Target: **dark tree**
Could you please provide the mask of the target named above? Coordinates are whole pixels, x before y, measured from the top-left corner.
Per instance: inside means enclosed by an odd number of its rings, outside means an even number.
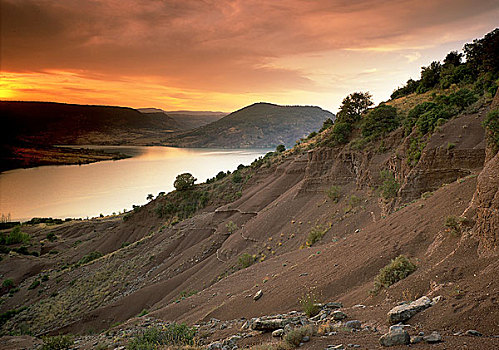
[[[337,116],[337,122],[353,123],[361,119],[362,114],[370,107],[373,103],[371,99],[372,95],[368,92],[356,92],[347,96],[343,101]]]
[[[174,186],[176,190],[181,191],[187,190],[188,189],[192,187],[197,179],[192,176],[192,174],[188,173],[184,173],[177,176],[174,182]]]

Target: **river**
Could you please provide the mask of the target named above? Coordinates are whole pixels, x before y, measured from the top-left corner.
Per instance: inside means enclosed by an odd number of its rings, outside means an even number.
[[[141,205],[147,202],[146,198],[148,194],[156,195],[160,192],[168,192],[172,190],[175,177],[180,173],[189,172],[199,180],[195,183],[203,182],[208,178],[215,176],[220,171],[235,170],[239,164],[248,165],[255,159],[269,151],[264,149],[188,149],[165,147],[104,146],[77,146],[113,152],[121,152],[132,156],[132,158],[114,161],[107,161],[83,165],[45,166],[33,168],[12,170],[0,174],[0,213],[4,215],[10,214],[12,220],[27,220],[33,217],[72,218],[84,218],[121,212],[132,209],[132,205]]]

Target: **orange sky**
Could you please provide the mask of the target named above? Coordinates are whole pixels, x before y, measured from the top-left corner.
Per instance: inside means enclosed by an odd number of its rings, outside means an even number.
[[[496,27],[499,14],[499,2],[495,0],[392,0],[318,0],[314,1],[231,0],[1,0],[1,63],[0,100],[34,100],[89,104],[104,104],[137,107],[155,107],[167,110],[179,109],[232,111],[257,101],[264,101],[282,104],[318,105],[334,112],[344,96],[354,91],[371,91],[376,102],[387,99],[395,87],[406,81],[409,77],[418,78],[420,67],[443,57],[448,51],[462,48],[463,44],[482,36]]]

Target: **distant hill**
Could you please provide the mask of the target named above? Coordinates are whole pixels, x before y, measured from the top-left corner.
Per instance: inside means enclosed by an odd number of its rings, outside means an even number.
[[[185,110],[175,111],[166,111],[156,108],[141,108],[137,110],[146,114],[160,113],[166,115],[174,120],[178,129],[184,131],[197,128],[208,124],[218,120],[228,114],[223,112],[201,111],[189,111]]]
[[[306,106],[283,106],[267,103],[255,103],[232,113],[208,125],[167,138],[163,143],[170,146],[189,147],[241,148],[271,148],[282,143],[288,147],[295,145],[295,141],[320,128],[327,118],[335,119],[333,114],[318,107]]]
[[[1,136],[3,144],[28,144],[43,145],[66,144],[97,144],[146,143],[152,139],[164,137],[164,133],[176,131],[181,128],[174,119],[164,114],[154,113],[141,113],[135,109],[123,107],[82,105],[45,102],[20,102],[0,101],[0,110],[2,126]]]

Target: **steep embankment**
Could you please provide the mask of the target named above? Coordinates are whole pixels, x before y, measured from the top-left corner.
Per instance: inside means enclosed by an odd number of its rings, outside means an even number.
[[[185,147],[243,148],[273,148],[282,143],[288,147],[293,146],[297,140],[320,128],[325,120],[329,118],[334,120],[333,114],[318,107],[298,106],[282,106],[266,103],[256,103],[234,112],[221,119],[200,128],[164,140],[165,145]]]
[[[494,232],[496,212],[490,203],[490,188],[494,188],[495,156],[478,179],[479,194],[475,196],[478,215],[474,230],[463,226],[459,236],[452,235],[444,225],[447,216],[460,216],[471,204],[484,157],[475,159],[476,154],[485,154],[484,132],[479,127],[486,108],[476,114],[463,115],[450,121],[431,137],[423,150],[420,163],[411,169],[405,168],[404,137],[398,130],[383,139],[384,149],[376,145],[361,152],[345,147],[317,147],[307,152],[305,146],[254,164],[254,168],[245,169],[241,197],[225,205],[212,203],[195,216],[170,227],[155,213],[166,197],[160,197],[129,216],[127,220],[111,219],[66,223],[56,229],[39,227],[27,228],[37,241],[52,230],[60,239],[54,243],[46,242],[39,258],[14,255],[6,257],[0,266],[4,275],[13,277],[21,290],[2,304],[2,310],[28,306],[5,323],[3,330],[15,329],[25,321],[35,335],[50,332],[79,332],[106,328],[117,322],[123,322],[147,308],[152,316],[165,320],[195,322],[216,318],[224,320],[273,314],[300,308],[298,299],[311,290],[324,301],[342,301],[350,317],[360,319],[364,324],[386,330],[386,312],[402,300],[412,299],[422,295],[443,296],[439,303],[408,321],[417,330],[438,330],[448,337],[454,332],[473,328],[489,335],[498,333],[497,304],[499,285],[494,275],[498,267],[493,249],[481,254],[480,246],[489,247],[494,238],[483,238],[481,232]],[[409,257],[419,265],[415,273],[376,296],[368,295],[378,270],[401,253]],[[392,168],[401,183],[400,195],[420,176],[433,179],[418,182],[426,186],[413,187],[410,198],[414,201],[401,205],[395,200],[387,201],[378,196],[380,169]],[[109,254],[82,266],[60,267],[63,263],[71,265],[93,250]],[[238,259],[243,253],[255,254],[257,261],[253,266],[240,270]],[[38,288],[28,289],[39,273],[51,276]],[[322,238],[308,247],[305,243],[313,230],[323,232]],[[232,184],[232,174],[211,186],[213,191],[224,183]],[[339,194],[331,198],[325,193],[334,185]],[[260,288],[264,295],[256,302],[251,298]],[[348,309],[355,304],[367,305],[366,309]],[[58,247],[59,253],[49,254],[51,244]],[[448,138],[456,144],[448,150]],[[179,296],[197,293],[184,300]],[[208,337],[219,337],[216,332]]]

